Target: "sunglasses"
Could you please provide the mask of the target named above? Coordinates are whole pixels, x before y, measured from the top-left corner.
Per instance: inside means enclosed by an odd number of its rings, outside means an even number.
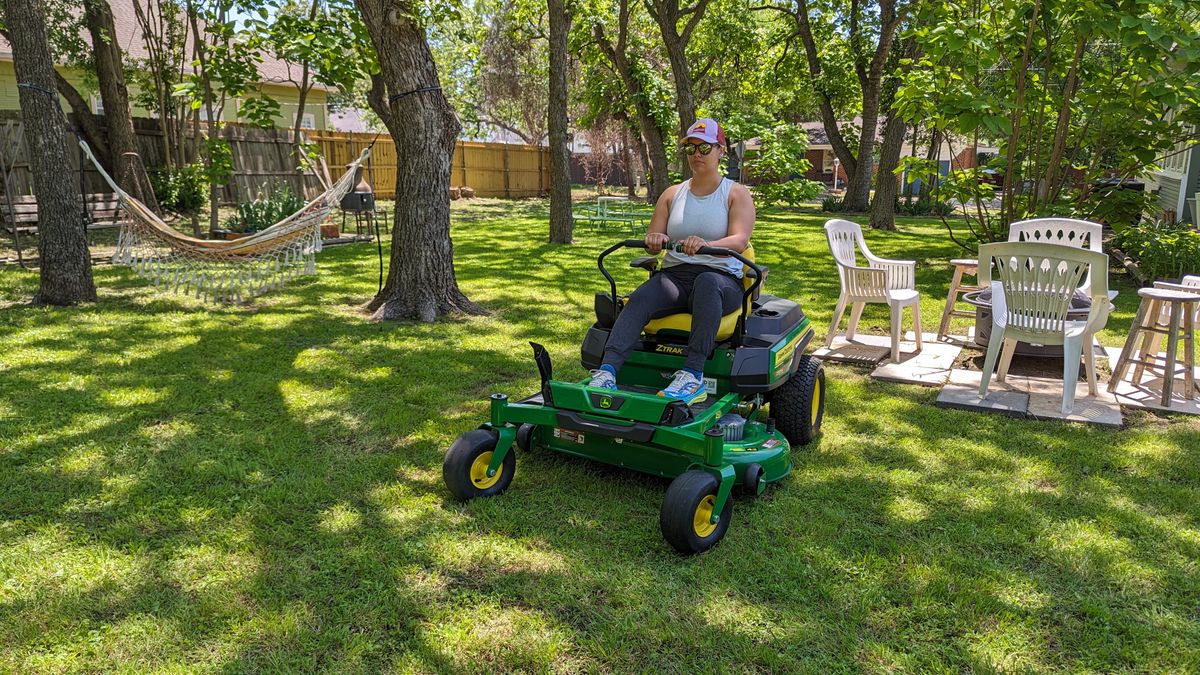
[[[683,144],[680,150],[689,156],[693,155],[698,151],[703,156],[709,155],[715,146],[709,143],[701,143],[697,144]]]

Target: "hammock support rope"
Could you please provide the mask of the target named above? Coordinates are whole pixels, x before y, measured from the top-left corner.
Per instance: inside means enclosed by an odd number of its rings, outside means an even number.
[[[112,263],[131,267],[140,276],[153,282],[157,289],[191,295],[205,301],[237,303],[278,288],[299,275],[315,275],[315,255],[322,247],[320,227],[335,204],[356,185],[362,165],[370,155],[370,148],[365,149],[339,180],[296,212],[265,229],[246,237],[231,241],[205,240],[182,234],[166,223],[144,204],[121,189],[99,163],[86,143],[80,140],[81,148],[116,195],[127,217],[123,218]]]

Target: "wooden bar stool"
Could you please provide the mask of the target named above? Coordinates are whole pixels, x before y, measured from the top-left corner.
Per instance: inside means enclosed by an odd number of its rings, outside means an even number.
[[[1185,385],[1184,399],[1193,399],[1196,393],[1194,336],[1197,310],[1200,294],[1160,288],[1143,288],[1137,292],[1142,299],[1129,334],[1113,372],[1108,391],[1114,392],[1130,365],[1136,365],[1132,380],[1135,386],[1140,385],[1146,366],[1163,368],[1162,406],[1169,408],[1177,369],[1177,354],[1181,326],[1184,343],[1183,365]],[[1158,348],[1162,335],[1167,337],[1166,352],[1160,355]],[[1142,343],[1138,349],[1139,336]]]
[[[977,315],[974,310],[964,310],[956,309],[956,304],[959,299],[959,295],[981,289],[977,285],[962,285],[962,278],[964,274],[977,275],[978,261],[974,259],[954,259],[949,262],[955,269],[937,335],[937,340],[943,341],[946,337],[951,317],[966,317],[973,318]]]

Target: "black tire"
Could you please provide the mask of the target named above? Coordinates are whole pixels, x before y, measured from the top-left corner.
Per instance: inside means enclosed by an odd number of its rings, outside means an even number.
[[[695,521],[702,513],[701,506],[707,503],[709,515],[718,490],[719,482],[715,477],[703,471],[691,470],[677,477],[670,485],[664,498],[660,513],[660,526],[663,536],[670,545],[682,554],[689,555],[701,553],[710,549],[722,539],[729,527],[733,499],[727,499],[718,522],[713,526],[704,518],[699,532]],[[712,526],[711,530],[705,531],[705,526]]]
[[[519,426],[516,435],[516,444],[519,449],[527,452],[531,450],[534,444],[533,437],[536,430],[536,425],[526,423]]]
[[[809,355],[803,355],[800,359],[796,372],[781,386],[772,392],[770,407],[777,426],[792,446],[808,445],[819,435],[825,407],[825,375],[821,361]]]
[[[763,471],[762,466],[756,463],[752,463],[745,468],[741,484],[741,488],[744,494],[753,497],[758,496],[762,487],[762,480]]]
[[[505,491],[512,481],[515,472],[516,450],[510,449],[496,474],[489,478],[486,473],[480,474],[480,463],[484,470],[497,445],[498,433],[488,429],[477,429],[461,435],[452,445],[445,455],[443,466],[443,478],[448,489],[458,499],[464,501],[476,498],[498,495]]]

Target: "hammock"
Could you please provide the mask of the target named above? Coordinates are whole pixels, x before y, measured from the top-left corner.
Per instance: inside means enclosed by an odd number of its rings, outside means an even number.
[[[365,149],[341,178],[295,213],[263,230],[246,237],[231,241],[207,240],[184,235],[166,223],[144,204],[121,189],[97,161],[87,144],[80,140],[83,150],[116,195],[127,217],[122,219],[113,263],[132,267],[137,274],[153,282],[157,289],[189,294],[206,301],[237,303],[277,288],[297,276],[315,274],[315,253],[321,250],[322,242],[319,228],[331,209],[356,183],[361,164],[370,156],[370,148]]]

